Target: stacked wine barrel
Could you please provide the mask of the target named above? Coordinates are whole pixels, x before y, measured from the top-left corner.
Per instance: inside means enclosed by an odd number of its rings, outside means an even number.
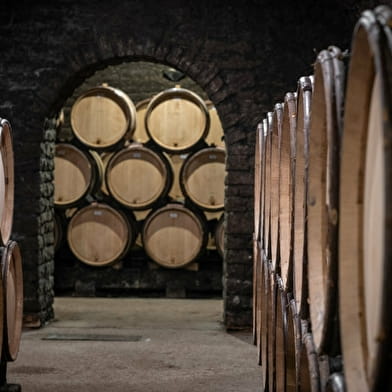
[[[258,360],[262,367],[262,391],[326,391],[371,392],[392,390],[392,286],[389,281],[392,277],[391,227],[392,209],[388,207],[392,190],[392,11],[385,7],[363,13],[355,28],[350,59],[337,48],[331,47],[319,53],[314,65],[314,76],[299,78],[297,91],[286,94],[282,103],[278,103],[259,125],[256,132],[255,167],[254,275],[254,341],[258,348]]]
[[[0,247],[1,269],[0,277],[1,281],[0,286],[0,304],[1,308],[0,313],[0,346],[2,350],[1,361],[3,363],[16,360],[18,354],[22,330],[23,308],[23,284],[22,261],[19,245],[16,241],[11,240],[13,222],[14,200],[14,163],[12,133],[11,124],[6,120],[0,118]]]
[[[186,267],[198,260],[208,246],[223,252],[223,221],[225,158],[223,132],[216,110],[211,102],[205,102],[193,92],[178,86],[164,91],[135,105],[125,93],[113,87],[103,85],[87,91],[77,98],[71,109],[70,120],[74,137],[72,143],[60,143],[56,144],[55,169],[55,204],[57,212],[55,236],[57,250],[65,237],[71,251],[78,260],[91,266],[105,266],[113,264],[124,258],[135,247],[142,247],[149,258],[162,267],[171,268],[181,268]]]

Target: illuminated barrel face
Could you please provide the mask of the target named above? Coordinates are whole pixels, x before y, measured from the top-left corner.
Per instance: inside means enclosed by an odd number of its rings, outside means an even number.
[[[205,237],[202,224],[198,217],[190,210],[180,205],[171,204],[156,211],[146,219],[143,229],[143,241],[146,252],[151,259],[163,266],[171,268],[178,268],[186,265],[195,260],[203,248],[205,241]]]

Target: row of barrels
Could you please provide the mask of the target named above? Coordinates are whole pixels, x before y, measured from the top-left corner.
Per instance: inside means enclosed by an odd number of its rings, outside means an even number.
[[[95,150],[114,150],[126,140],[132,140],[144,144],[150,141],[159,148],[170,153],[177,154],[190,151],[200,144],[223,146],[223,131],[214,105],[209,101],[205,102],[202,98],[195,93],[179,86],[161,92],[149,99],[144,100],[135,105],[126,93],[116,88],[104,85],[91,89],[80,95],[71,108],[70,121],[74,136],[85,147]]]
[[[95,151],[84,151],[69,143],[60,143],[56,145],[55,162],[55,186],[54,203],[57,208],[68,208],[79,205],[99,192],[105,196],[109,196],[126,208],[133,210],[145,210],[153,207],[168,198],[174,201],[182,201],[186,198],[201,209],[208,211],[219,211],[223,209],[224,203],[225,149],[218,147],[211,147],[203,148],[191,154],[182,154],[178,156],[170,156],[138,143],[133,143],[111,154],[107,153],[99,154]]]
[[[278,103],[257,128],[255,158],[254,284],[254,340],[258,347],[259,363],[262,367],[262,391],[337,391],[360,392],[389,391],[392,387],[392,317],[392,287],[391,220],[389,202],[392,192],[392,95],[392,11],[386,7],[379,7],[372,11],[365,11],[355,27],[350,57],[333,46],[319,53],[314,66],[314,75],[300,78],[296,92],[286,94],[283,103]]]
[[[2,364],[11,361],[15,361],[17,357],[21,340],[23,313],[23,284],[22,259],[19,244],[11,239],[13,224],[14,200],[14,159],[13,150],[12,131],[10,123],[6,120],[0,118],[0,269],[0,337],[1,359]]]
[[[69,248],[77,259],[92,266],[105,266],[115,263],[125,257],[134,248],[143,248],[149,258],[162,266],[172,268],[182,268],[192,263],[208,248],[214,247],[222,255],[225,163],[225,153],[222,128],[214,107],[191,91],[178,87],[166,90],[149,99],[138,103],[134,111],[132,100],[120,90],[107,86],[101,86],[84,92],[71,107],[70,120],[74,137],[71,143],[58,143],[56,147],[54,180],[55,184],[54,201],[57,212],[56,238],[58,247],[66,237]],[[109,138],[117,134],[122,136],[108,142]],[[97,237],[106,239],[98,244]]]
[[[55,224],[55,247],[59,247],[66,237],[67,244],[77,259],[90,266],[105,266],[113,264],[124,257],[130,250],[140,236],[139,246],[143,247],[148,257],[160,265],[167,268],[179,268],[187,266],[198,258],[206,248],[209,233],[208,224],[203,214],[196,210],[186,207],[179,203],[171,203],[151,211],[143,222],[140,229],[134,215],[128,211],[116,208],[106,203],[93,202],[89,205],[76,210],[69,221],[57,213]],[[212,233],[217,250],[222,256],[223,252],[223,214],[212,228]]]

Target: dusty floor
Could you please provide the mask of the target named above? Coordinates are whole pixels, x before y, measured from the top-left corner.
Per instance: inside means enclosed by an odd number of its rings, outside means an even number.
[[[260,383],[260,370],[256,363],[256,348],[250,344],[250,333],[227,334],[221,325],[222,311],[222,301],[216,300],[121,299],[101,299],[57,298],[55,302],[56,321],[41,330],[28,330],[23,333],[21,348],[17,361],[9,365],[8,381],[20,383],[24,392],[69,392],[73,391],[92,392],[110,391],[118,392],[256,392]],[[43,339],[76,339],[72,340],[47,340]]]

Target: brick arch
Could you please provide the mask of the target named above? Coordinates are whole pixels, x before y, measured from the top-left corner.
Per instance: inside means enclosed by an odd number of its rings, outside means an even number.
[[[53,203],[47,200],[53,193],[53,167],[55,132],[53,118],[76,87],[98,70],[118,63],[134,61],[148,61],[169,65],[183,72],[201,86],[217,108],[225,133],[228,154],[227,163],[228,175],[226,193],[226,201],[229,208],[227,222],[235,224],[234,232],[227,231],[225,243],[234,245],[225,252],[224,281],[225,318],[227,326],[232,327],[250,325],[250,309],[251,281],[250,252],[243,248],[244,243],[250,247],[251,225],[251,211],[245,209],[241,202],[252,198],[250,173],[245,173],[245,179],[239,177],[248,166],[252,148],[243,144],[244,132],[239,129],[248,127],[246,119],[240,112],[236,92],[222,77],[222,69],[212,61],[199,61],[197,46],[191,50],[161,41],[155,42],[149,39],[138,42],[120,37],[109,36],[100,38],[97,45],[92,45],[72,53],[65,64],[47,77],[42,77],[42,83],[45,87],[38,90],[36,98],[40,106],[36,109],[30,125],[41,132],[35,131],[31,141],[40,145],[40,152],[32,158],[34,162],[39,162],[39,191],[37,237],[39,242],[30,246],[39,253],[37,260],[25,252],[25,265],[32,269],[37,268],[37,275],[32,283],[26,285],[27,298],[25,302],[26,316],[30,320],[42,323],[52,317],[54,257],[50,234],[53,228]],[[246,312],[239,319],[236,313],[241,313],[245,305]],[[33,219],[29,220],[26,224],[30,227]],[[23,228],[17,228],[17,232],[23,232]],[[30,238],[34,239],[34,231]]]

